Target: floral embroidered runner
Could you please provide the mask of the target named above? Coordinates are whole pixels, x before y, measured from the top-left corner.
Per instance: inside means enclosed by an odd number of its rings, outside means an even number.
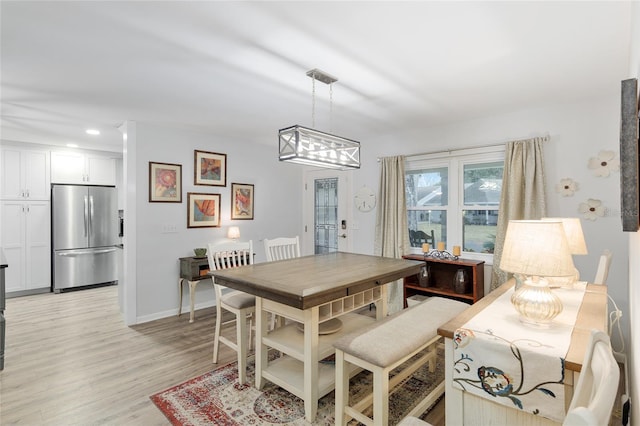
[[[581,281],[572,289],[559,288],[552,290],[562,299],[563,311],[554,320],[550,328],[540,329],[522,324],[510,301],[513,291],[506,292],[454,333],[454,357],[453,386],[497,403],[545,417],[561,423],[565,416],[564,391],[564,361],[570,344],[572,332],[587,284]]]

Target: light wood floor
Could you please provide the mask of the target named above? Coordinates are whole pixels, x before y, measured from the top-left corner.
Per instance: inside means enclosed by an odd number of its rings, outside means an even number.
[[[0,425],[169,425],[168,421],[149,399],[150,395],[214,369],[217,365],[212,363],[214,308],[196,311],[196,321],[190,325],[188,321],[188,312],[180,317],[171,317],[131,327],[124,326],[117,303],[117,287],[111,286],[59,294],[44,294],[8,299],[6,310],[6,335],[5,368],[0,373]],[[444,401],[430,413],[429,421],[435,426],[444,426]],[[235,353],[222,344],[219,366],[235,360]],[[225,335],[234,336],[234,324],[223,327]]]

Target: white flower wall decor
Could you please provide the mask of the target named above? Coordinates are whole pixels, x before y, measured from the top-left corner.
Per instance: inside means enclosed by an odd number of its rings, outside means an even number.
[[[608,177],[611,172],[619,171],[620,165],[619,159],[614,151],[605,150],[601,150],[597,157],[593,157],[589,159],[588,166],[589,169],[593,170],[595,176],[602,177]]]
[[[579,189],[579,183],[570,178],[564,178],[560,180],[560,183],[556,184],[556,192],[560,193],[564,197],[568,197],[573,196],[575,192]]]
[[[588,198],[587,202],[580,203],[579,208],[579,212],[582,213],[584,218],[588,220],[595,221],[599,217],[604,217],[605,213],[605,206],[603,205],[601,200]]]

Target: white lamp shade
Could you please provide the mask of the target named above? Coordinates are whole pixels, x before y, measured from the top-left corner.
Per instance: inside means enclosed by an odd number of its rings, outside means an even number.
[[[563,224],[559,221],[511,220],[508,225],[499,267],[504,271],[522,274],[528,276],[570,276],[576,273]]]
[[[568,241],[571,254],[576,255],[586,255],[588,252],[580,220],[579,218],[542,218],[543,221],[562,221]]]
[[[231,226],[228,230],[227,238],[232,239],[238,239],[240,238],[240,234],[239,227],[235,226]]]

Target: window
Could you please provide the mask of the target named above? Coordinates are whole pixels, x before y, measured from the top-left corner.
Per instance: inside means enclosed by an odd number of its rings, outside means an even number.
[[[494,248],[503,174],[504,146],[497,148],[481,148],[407,157],[406,163],[405,180],[408,224],[412,252],[421,253],[422,244],[426,242],[434,246],[442,240],[449,251],[455,245],[461,245],[465,257],[480,257],[492,255]]]

